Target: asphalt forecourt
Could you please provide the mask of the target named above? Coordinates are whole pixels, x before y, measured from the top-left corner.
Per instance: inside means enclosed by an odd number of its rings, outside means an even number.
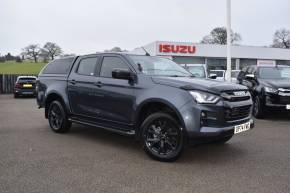
[[[290,115],[285,113],[278,113],[263,120],[256,120],[254,130],[237,135],[225,145],[201,145],[186,149],[182,157],[173,163],[165,163],[152,160],[142,151],[138,143],[130,138],[97,129],[74,124],[69,134],[57,134],[51,131],[43,113],[43,109],[37,109],[35,99],[28,98],[20,99],[14,99],[12,95],[0,95],[0,192],[18,193],[23,192],[82,192],[86,193],[99,192],[170,192],[174,193],[181,192],[271,192],[290,193]]]

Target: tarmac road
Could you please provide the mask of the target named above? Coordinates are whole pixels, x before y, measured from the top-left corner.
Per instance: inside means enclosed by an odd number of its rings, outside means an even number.
[[[44,116],[43,109],[37,109],[35,99],[15,99],[10,95],[0,95],[0,193],[6,193],[59,192],[63,193],[126,192],[170,193],[195,192],[226,192],[235,193],[239,192],[256,193],[264,192],[271,193],[290,193],[290,115],[281,114],[264,120],[257,120],[255,129],[246,133],[235,136],[227,145],[202,145],[187,149],[179,160],[173,163],[164,163],[151,160],[133,139],[97,129],[74,124],[70,133],[66,134],[56,134],[51,131]]]

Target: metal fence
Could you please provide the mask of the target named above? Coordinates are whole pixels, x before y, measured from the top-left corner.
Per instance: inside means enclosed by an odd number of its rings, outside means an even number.
[[[28,75],[28,74],[0,74],[0,94],[8,94],[13,93],[14,87],[16,81],[18,76],[24,76]],[[36,76],[37,75],[33,75],[29,74],[31,77],[32,76]]]

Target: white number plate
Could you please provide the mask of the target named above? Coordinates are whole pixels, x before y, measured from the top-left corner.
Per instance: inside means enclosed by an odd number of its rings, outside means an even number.
[[[234,129],[234,134],[240,133],[246,131],[250,129],[250,122],[247,123],[235,126]]]
[[[286,105],[286,109],[289,110],[290,110],[290,105]]]

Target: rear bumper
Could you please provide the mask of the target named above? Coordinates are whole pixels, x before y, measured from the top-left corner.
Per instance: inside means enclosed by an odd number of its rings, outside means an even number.
[[[36,93],[35,89],[15,89],[14,92],[14,94],[23,95],[35,95]]]

